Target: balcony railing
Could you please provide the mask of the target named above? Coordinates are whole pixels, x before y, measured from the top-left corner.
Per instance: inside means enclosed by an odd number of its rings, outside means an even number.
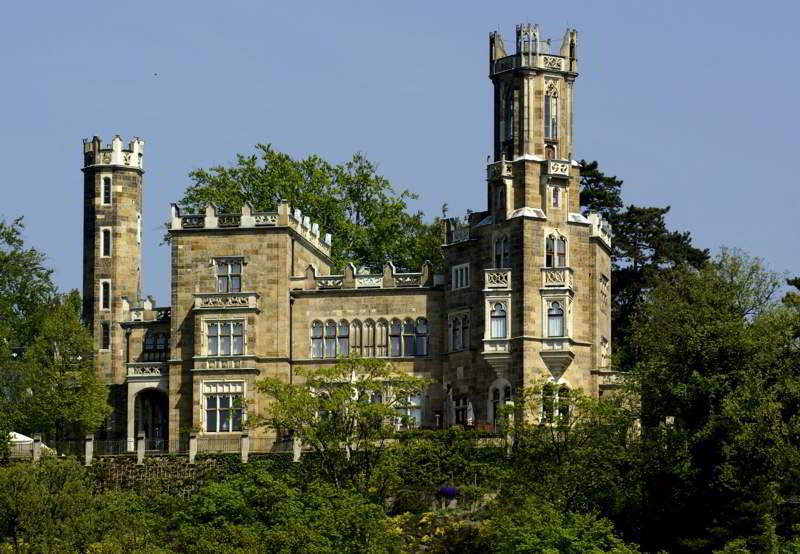
[[[139,363],[127,363],[127,377],[140,377],[145,378],[149,377],[154,378],[159,378],[163,375],[167,375],[167,367],[165,363],[149,362],[143,362]]]
[[[485,289],[490,290],[511,290],[511,269],[484,269],[485,283]]]
[[[570,161],[548,160],[547,169],[548,175],[554,176],[558,176],[569,177],[570,173]]]
[[[510,341],[506,338],[501,339],[483,339],[483,354],[505,354],[510,352]]]
[[[239,293],[197,293],[194,295],[195,299],[194,309],[240,309],[244,308],[253,309],[257,309],[258,294],[254,292],[243,292]]]
[[[542,288],[563,288],[574,289],[574,279],[573,270],[568,267],[559,267],[555,268],[542,268]]]

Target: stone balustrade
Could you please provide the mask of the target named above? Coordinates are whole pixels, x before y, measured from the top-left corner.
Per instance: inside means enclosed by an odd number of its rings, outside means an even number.
[[[487,179],[494,179],[502,177],[512,177],[512,166],[511,162],[505,160],[501,160],[487,165]]]
[[[511,290],[511,269],[484,269],[485,290]]]
[[[165,363],[149,362],[142,363],[127,363],[127,377],[152,378],[159,378],[163,375],[167,375],[167,367]]]
[[[258,293],[252,292],[240,292],[238,293],[198,293],[194,294],[194,309],[198,310],[239,309],[247,309],[258,310]]]
[[[551,176],[570,177],[570,166],[571,165],[569,161],[553,160],[548,160],[547,165],[547,174]]]
[[[483,341],[483,354],[505,354],[510,353],[510,342],[507,338],[499,339],[485,339]]]
[[[317,275],[314,267],[307,268],[305,277],[292,277],[290,280],[293,290],[320,291],[348,289],[367,289],[420,288],[433,286],[433,276],[428,261],[424,264],[421,272],[410,272],[402,273],[398,272],[392,263],[388,262],[384,267],[383,273],[367,274],[358,274],[354,266],[350,264],[346,265],[344,274],[338,275]]]
[[[557,267],[553,268],[542,268],[542,288],[563,288],[574,289],[574,274],[572,269],[568,267]]]

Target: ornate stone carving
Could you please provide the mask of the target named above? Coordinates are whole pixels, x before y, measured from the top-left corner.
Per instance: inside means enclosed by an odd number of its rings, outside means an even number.
[[[248,307],[250,303],[249,296],[245,295],[218,294],[220,295],[214,295],[201,297],[201,307]]]
[[[203,228],[205,223],[205,219],[203,215],[190,215],[186,216],[181,216],[181,224],[182,228],[186,229],[195,228]]]
[[[403,275],[395,275],[395,284],[399,287],[421,286],[421,274],[405,274]]]
[[[569,162],[563,162],[549,160],[548,163],[548,175],[569,176],[569,169],[570,165]]]
[[[608,278],[604,275],[601,275],[599,279],[599,286],[600,298],[603,305],[600,307],[605,310],[606,305],[608,304],[610,283]]]
[[[320,289],[338,289],[342,288],[343,282],[343,277],[319,277],[317,282]]]
[[[241,215],[237,214],[226,214],[218,216],[218,226],[223,227],[236,227],[240,226],[241,222]]]
[[[544,68],[549,69],[562,70],[562,59],[558,57],[548,56],[543,56],[542,61]]]
[[[127,152],[124,152],[123,155],[123,160],[125,165],[130,165],[130,163],[131,153]]]
[[[608,367],[609,359],[609,342],[607,339],[603,338],[601,342],[600,349],[600,359],[601,357],[600,363],[601,367]]]
[[[278,218],[277,214],[254,214],[255,224],[258,226],[272,226],[277,225]]]
[[[510,288],[511,276],[511,272],[507,270],[488,270],[485,274],[485,283],[487,289],[506,289]]]
[[[383,281],[383,275],[369,275],[365,276],[356,276],[356,288],[378,288],[382,287]]]
[[[102,163],[105,164],[110,164],[111,162],[111,153],[109,152],[106,152],[102,153]]]
[[[128,376],[162,376],[162,367],[158,366],[129,366],[127,372]]]

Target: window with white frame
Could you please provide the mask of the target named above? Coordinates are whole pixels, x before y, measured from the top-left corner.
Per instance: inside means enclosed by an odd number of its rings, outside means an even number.
[[[238,432],[242,430],[242,425],[245,419],[245,404],[244,400],[245,386],[244,382],[203,382],[204,430],[209,433],[226,432]]]
[[[495,268],[506,268],[510,267],[510,244],[507,236],[503,235],[494,239],[493,249]]]
[[[111,279],[100,279],[100,310],[111,310]]]
[[[335,358],[337,354],[337,326],[335,321],[328,320],[325,325],[324,344],[325,342],[325,358]]]
[[[222,320],[220,321],[206,321],[206,352],[208,356],[219,356],[244,355],[244,320]]]
[[[490,313],[491,327],[491,338],[495,339],[507,337],[507,312],[505,304],[501,302],[496,302],[492,304]]]
[[[499,385],[493,387],[491,393],[492,417],[492,421],[496,426],[498,419],[500,410],[504,405],[512,400],[512,390],[510,385],[501,386]]]
[[[449,318],[449,336],[450,352],[456,352],[469,349],[470,338],[469,321],[469,313],[461,313],[451,314]]]
[[[324,357],[323,338],[323,324],[319,321],[312,322],[311,331],[311,357],[319,359]]]
[[[470,287],[470,273],[469,262],[464,264],[460,264],[452,267],[452,289],[455,290],[462,289]]]
[[[112,181],[110,176],[102,177],[102,192],[101,190],[102,198],[102,205],[111,205],[112,201]]]
[[[546,237],[545,252],[545,267],[566,267],[567,263],[566,254],[567,250],[566,243],[566,238],[552,234]]]
[[[215,262],[217,273],[217,292],[222,293],[232,293],[241,292],[241,277],[242,263],[240,259],[217,259]]]
[[[563,423],[567,423],[571,412],[571,392],[569,388],[566,384],[558,384],[550,382],[543,387],[542,394],[542,405],[541,422],[546,424]]]
[[[548,328],[548,337],[563,337],[566,335],[566,331],[563,302],[558,301],[553,301],[548,304],[547,316]]]
[[[110,227],[101,227],[101,233],[100,231],[101,241],[101,257],[110,257],[112,252],[112,231]]]

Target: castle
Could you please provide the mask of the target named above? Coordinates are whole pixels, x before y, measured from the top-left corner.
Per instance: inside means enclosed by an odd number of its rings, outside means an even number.
[[[607,368],[610,351],[610,228],[598,214],[581,215],[579,200],[579,165],[573,158],[573,89],[577,73],[577,32],[568,28],[558,52],[550,53],[550,41],[541,39],[538,26],[522,25],[516,28],[516,52],[508,54],[499,33],[490,33],[489,75],[494,87],[494,155],[487,167],[487,210],[447,222],[444,239],[445,273],[435,275],[427,265],[414,273],[401,273],[389,262],[380,273],[365,273],[350,265],[339,275],[331,275],[331,237],[302,212],[282,203],[274,213],[255,213],[247,205],[238,213],[219,213],[211,206],[202,214],[182,214],[174,204],[168,231],[171,251],[171,299],[168,307],[158,307],[140,291],[143,172],[143,141],[137,138],[126,146],[118,135],[106,146],[97,138],[84,141],[84,314],[95,338],[97,374],[109,385],[114,412],[104,432],[110,437],[133,439],[138,432],[171,446],[190,428],[207,437],[238,437],[248,417],[262,412],[268,400],[256,391],[255,382],[268,375],[292,382],[298,370],[335,363],[337,356],[351,354],[388,359],[396,369],[433,379],[434,383],[405,410],[419,426],[440,427],[461,424],[492,426],[499,405],[512,400],[513,391],[544,379],[550,382],[541,420],[553,420],[567,407],[569,391],[579,389],[596,398],[614,386]],[[257,429],[269,441],[272,431]]]

